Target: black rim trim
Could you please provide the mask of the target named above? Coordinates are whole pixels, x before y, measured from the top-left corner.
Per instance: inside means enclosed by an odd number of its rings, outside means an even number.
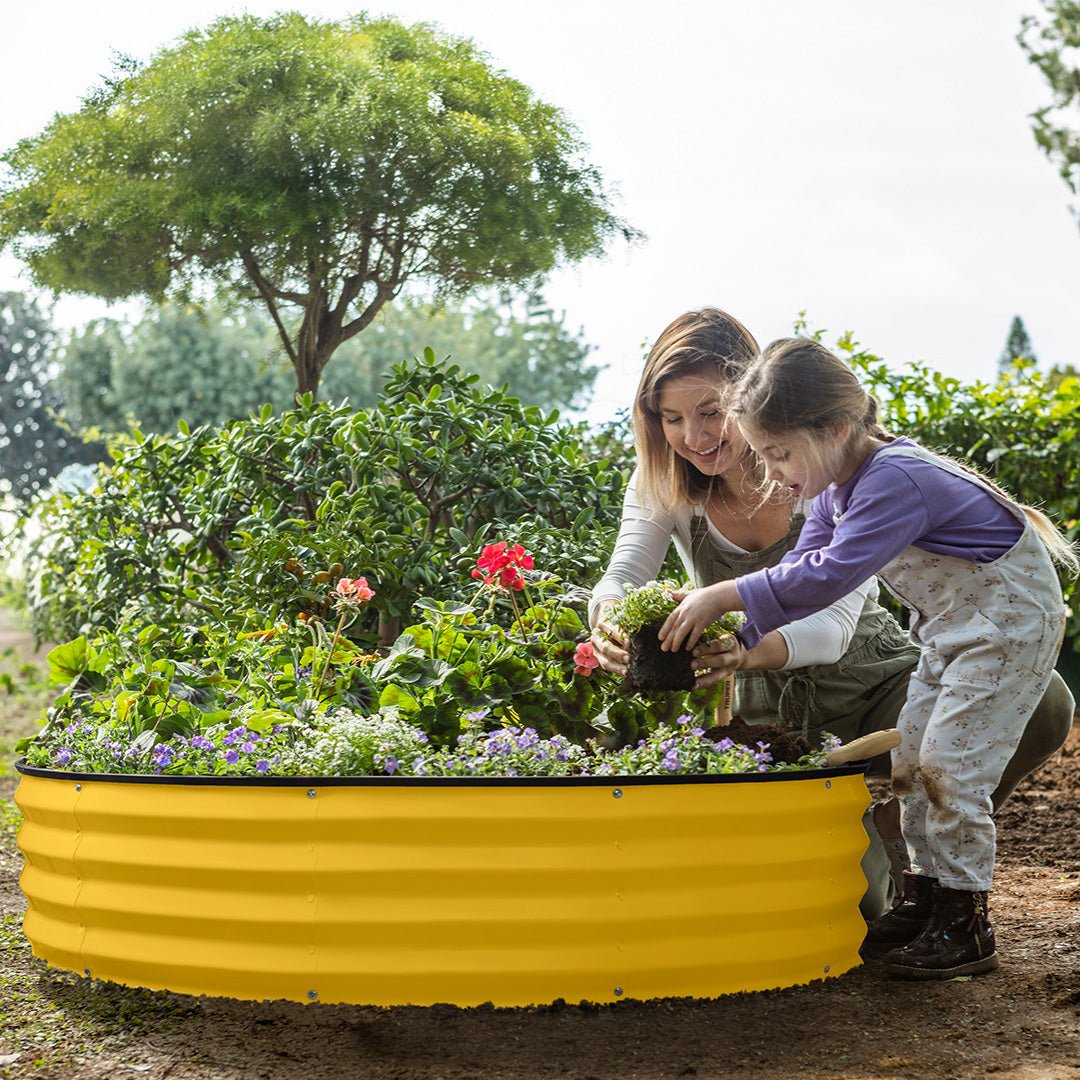
[[[614,775],[571,777],[448,777],[382,776],[332,777],[313,776],[267,777],[256,776],[242,777],[83,773],[27,766],[21,758],[14,766],[20,774],[44,779],[90,782],[206,787],[415,787],[537,787],[668,786],[680,784],[698,784],[764,782],[784,782],[825,779],[860,774],[865,771],[870,761],[859,761],[831,768],[738,774]]]

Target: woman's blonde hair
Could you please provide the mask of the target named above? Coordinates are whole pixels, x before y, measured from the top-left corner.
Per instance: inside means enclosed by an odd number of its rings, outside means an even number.
[[[809,339],[790,338],[773,341],[739,381],[731,408],[734,414],[770,436],[801,438],[812,454],[824,455],[825,435],[848,426],[849,434],[844,447],[850,447],[867,436],[888,441],[894,438],[880,425],[878,403],[862,386],[854,372],[846,364],[818,342]],[[1002,497],[1019,506],[1034,527],[1054,561],[1076,574],[1080,569],[1080,561],[1073,546],[1042,511],[1021,503],[985,474],[965,463],[936,451],[935,453],[981,480]]]
[[[676,454],[664,435],[659,400],[665,380],[696,374],[716,386],[718,394],[723,394],[733,386],[757,356],[759,348],[755,339],[737,319],[721,310],[711,307],[685,313],[672,321],[662,332],[649,352],[634,401],[632,423],[637,457],[639,490],[647,502],[672,510],[698,501],[707,494],[716,480],[699,471],[688,461]]]

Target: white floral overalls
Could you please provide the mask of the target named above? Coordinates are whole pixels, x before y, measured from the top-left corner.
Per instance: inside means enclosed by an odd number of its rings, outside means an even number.
[[[901,799],[901,825],[915,872],[937,878],[945,888],[984,892],[991,887],[995,857],[995,829],[991,816],[991,797],[1034,709],[1047,689],[1062,641],[1066,615],[1058,579],[1047,550],[1021,508],[960,467],[920,448],[907,446],[879,450],[877,457],[903,455],[925,459],[980,487],[1013,512],[1025,530],[1011,550],[990,563],[977,563],[908,546],[878,576],[912,613],[911,636],[924,647],[898,721],[903,741],[893,752],[893,790]]]

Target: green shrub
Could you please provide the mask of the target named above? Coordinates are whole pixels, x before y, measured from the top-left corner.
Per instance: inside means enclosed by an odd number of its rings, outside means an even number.
[[[486,539],[497,534],[526,542],[551,574],[585,585],[599,576],[619,518],[625,472],[606,457],[593,457],[582,431],[498,391],[482,387],[456,367],[440,368],[429,350],[422,361],[396,367],[381,403],[370,411],[303,400],[296,409],[275,415],[270,410],[218,430],[181,428],[176,436],[140,437],[114,448],[115,465],[100,470],[97,488],[87,493],[55,493],[37,507],[38,533],[24,557],[31,611],[38,639],[62,640],[134,619],[164,627],[204,622],[244,629],[303,614],[326,616],[326,582],[338,573],[367,575],[379,598],[356,632],[375,634],[380,618],[388,642],[420,594],[454,600],[466,596],[469,562]]]

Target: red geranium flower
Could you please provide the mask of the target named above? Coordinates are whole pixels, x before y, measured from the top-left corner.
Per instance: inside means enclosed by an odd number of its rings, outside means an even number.
[[[520,592],[525,584],[521,569],[533,569],[533,557],[526,552],[522,545],[518,544],[511,546],[503,541],[485,546],[481,554],[477,559],[477,568],[473,569],[472,576],[487,585],[495,584]]]
[[[575,673],[580,675],[589,676],[593,670],[599,667],[599,660],[596,655],[592,643],[587,641],[577,644],[574,655]]]

